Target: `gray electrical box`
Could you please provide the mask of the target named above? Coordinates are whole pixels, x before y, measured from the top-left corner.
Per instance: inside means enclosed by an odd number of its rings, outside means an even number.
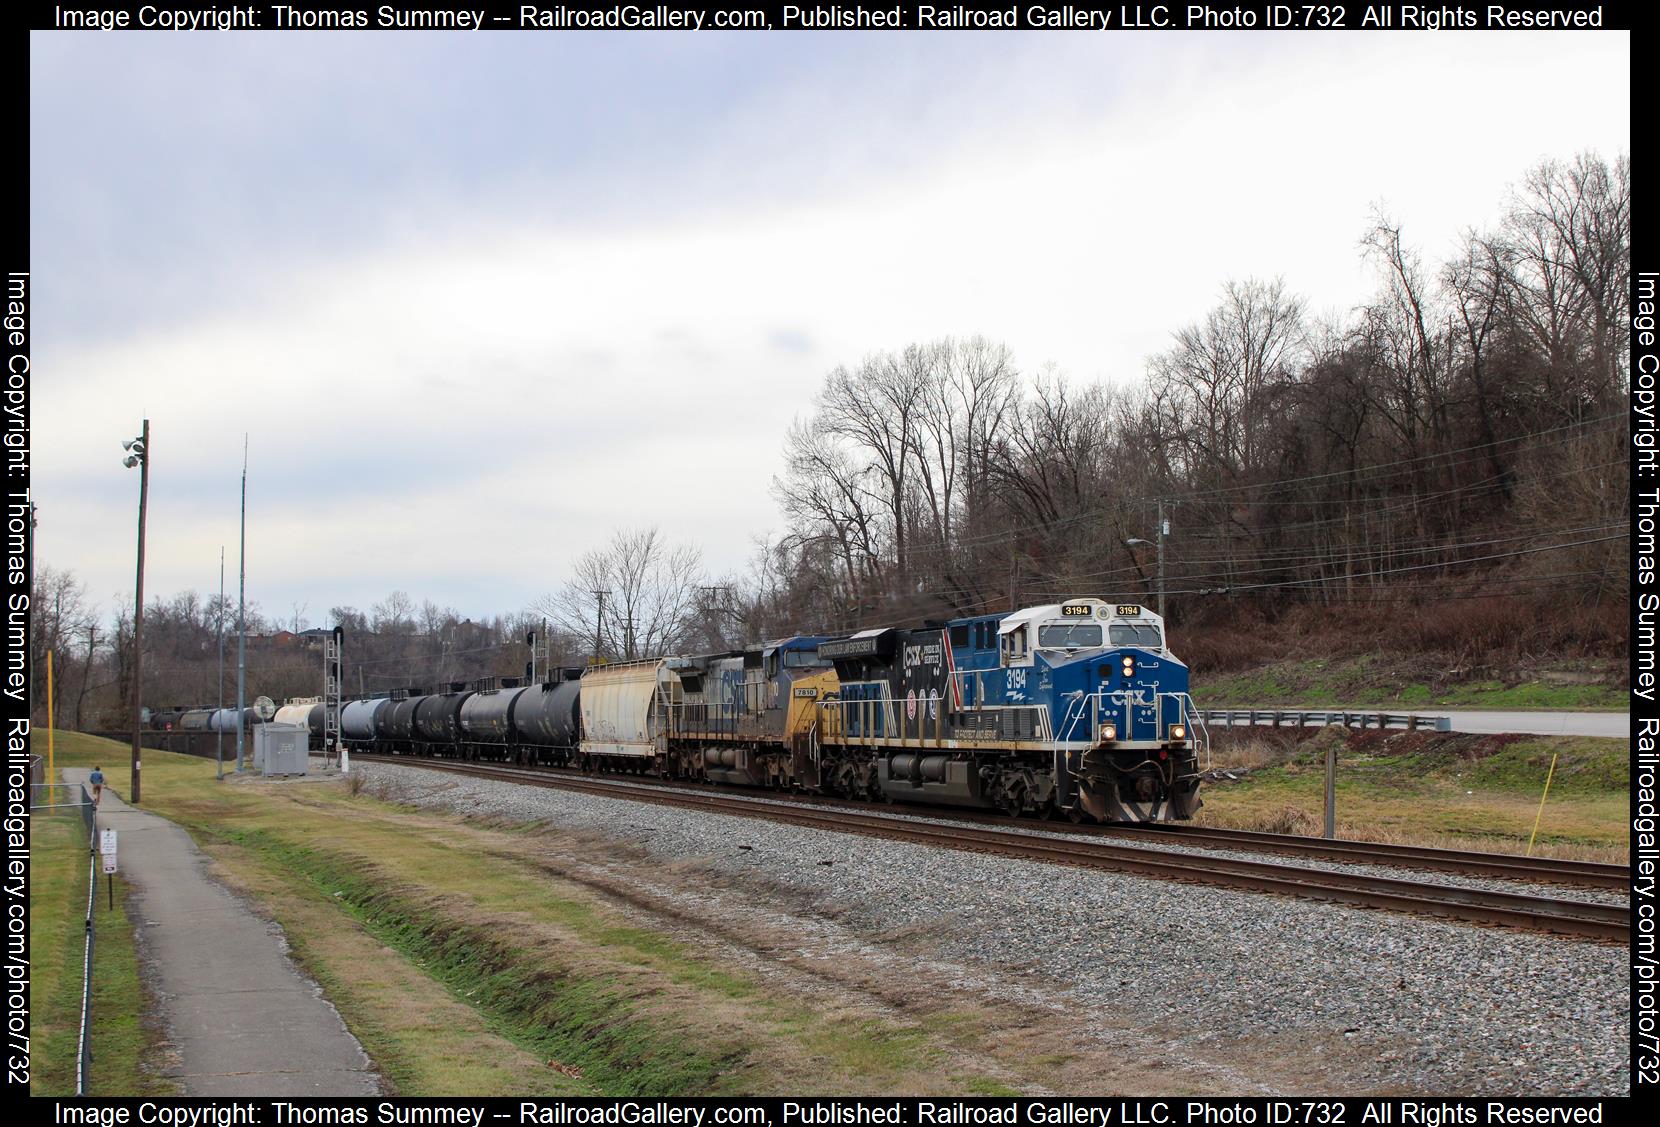
[[[307,726],[289,724],[265,723],[253,727],[255,764],[264,776],[307,774],[309,733]]]

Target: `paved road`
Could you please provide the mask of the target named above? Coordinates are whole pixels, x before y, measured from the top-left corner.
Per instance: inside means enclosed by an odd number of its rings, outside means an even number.
[[[160,1003],[172,1050],[166,1072],[191,1096],[374,1096],[380,1089],[367,1056],[320,990],[287,956],[281,927],[256,916],[245,903],[208,875],[206,858],[183,829],[159,816],[133,808],[106,787],[97,817],[98,828],[117,830],[119,870],[135,889],[129,909],[134,922],[146,981]],[[87,769],[64,769],[65,781],[84,782]]]
[[[1450,716],[1455,731],[1477,733],[1557,734],[1629,738],[1632,730],[1630,713],[1589,712],[1506,711],[1450,711],[1420,714]]]

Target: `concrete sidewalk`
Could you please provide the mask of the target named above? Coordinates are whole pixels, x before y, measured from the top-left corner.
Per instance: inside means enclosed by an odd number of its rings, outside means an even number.
[[[120,878],[130,881],[135,894],[129,902],[146,985],[158,999],[173,1052],[167,1071],[190,1096],[373,1096],[381,1090],[366,1055],[320,990],[288,957],[281,927],[254,914],[246,904],[207,874],[207,859],[182,828],[158,816],[129,806],[106,786],[96,820],[99,830],[117,829]],[[64,769],[65,782],[85,782],[87,769]]]

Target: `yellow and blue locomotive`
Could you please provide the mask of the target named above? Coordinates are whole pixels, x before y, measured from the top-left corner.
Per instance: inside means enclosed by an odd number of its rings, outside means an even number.
[[[1188,668],[1167,650],[1162,618],[1141,606],[1081,598],[1005,614],[954,620],[936,628],[868,631],[821,645],[818,652],[833,663],[840,683],[837,699],[820,704],[824,757],[847,764],[825,777],[857,780],[847,792],[893,800],[996,807],[1010,813],[1060,814],[1076,820],[1135,822],[1190,818],[1199,806],[1199,762],[1205,735],[1188,693]]]
[[[562,764],[726,785],[798,790],[862,799],[1002,809],[1005,813],[1113,822],[1189,819],[1199,807],[1199,764],[1206,738],[1188,693],[1188,670],[1166,646],[1163,620],[1141,606],[1081,599],[912,629],[874,629],[844,637],[796,636],[722,654],[658,658],[562,671],[542,685],[453,685],[445,692],[352,702],[343,709],[342,734],[349,747],[409,754],[507,760],[527,765]]]

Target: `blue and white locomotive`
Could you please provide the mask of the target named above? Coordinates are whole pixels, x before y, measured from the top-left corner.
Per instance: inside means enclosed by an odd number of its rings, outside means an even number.
[[[1011,814],[1057,814],[1081,821],[1140,822],[1191,818],[1199,806],[1199,762],[1206,736],[1188,694],[1188,669],[1167,648],[1162,618],[1141,606],[1080,598],[1005,614],[953,620],[938,628],[870,631],[820,645],[819,654],[833,663],[840,683],[836,700],[821,702],[821,755],[827,762],[821,777],[847,794],[896,800],[997,807]]]
[[[582,767],[733,786],[802,790],[852,798],[1000,809],[1007,813],[1111,822],[1183,820],[1197,812],[1205,734],[1188,694],[1188,668],[1168,651],[1162,618],[1139,606],[1081,599],[914,628],[871,629],[846,637],[795,636],[720,654],[660,657],[564,671],[539,685],[453,684],[435,694],[413,690],[345,705],[341,738],[352,749]]]

